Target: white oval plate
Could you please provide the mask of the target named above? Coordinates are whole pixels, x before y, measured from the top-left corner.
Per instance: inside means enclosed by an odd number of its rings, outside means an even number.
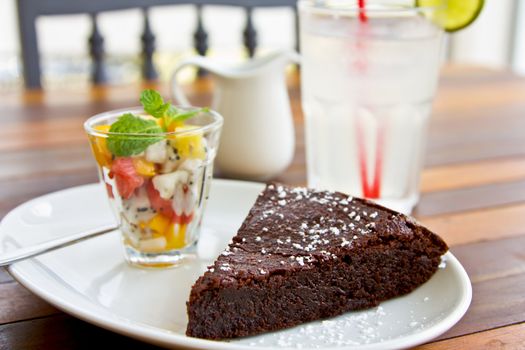
[[[198,248],[199,258],[181,267],[167,270],[143,270],[129,267],[124,261],[118,233],[111,233],[10,266],[10,271],[16,279],[34,293],[67,313],[104,328],[161,346],[180,346],[203,349],[320,348],[355,349],[386,349],[405,348],[426,342],[448,330],[464,315],[471,301],[471,286],[469,278],[461,265],[451,253],[446,254],[446,266],[442,268],[425,284],[408,295],[384,302],[380,307],[358,312],[350,312],[329,320],[313,322],[282,331],[229,341],[210,341],[185,336],[187,320],[185,304],[192,284],[227,244],[240,225],[262,188],[262,184],[236,181],[214,180]],[[0,226],[0,250],[4,252],[20,247],[111,223],[113,219],[103,189],[97,183],[60,191],[34,199],[14,209],[3,220]]]

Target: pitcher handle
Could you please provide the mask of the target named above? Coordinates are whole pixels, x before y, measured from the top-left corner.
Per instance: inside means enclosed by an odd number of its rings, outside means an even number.
[[[205,58],[200,56],[193,56],[182,61],[176,66],[172,75],[170,84],[171,88],[171,94],[175,99],[179,105],[186,106],[191,106],[191,104],[177,81],[177,76],[180,71],[185,67],[189,65],[193,65],[202,68],[206,69],[206,65]]]

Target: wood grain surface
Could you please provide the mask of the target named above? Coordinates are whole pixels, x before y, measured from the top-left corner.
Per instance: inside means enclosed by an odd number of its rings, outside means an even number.
[[[525,323],[518,324],[494,329],[479,333],[474,333],[463,337],[440,341],[424,345],[417,348],[419,350],[450,350],[465,349],[488,350],[521,350],[525,349]]]
[[[444,69],[433,111],[429,133],[425,168],[422,173],[420,201],[414,215],[424,224],[441,235],[467,270],[473,284],[473,301],[466,315],[451,329],[436,340],[418,348],[423,350],[468,349],[525,349],[525,98],[525,80],[509,72],[464,66],[449,66]],[[95,167],[82,126],[83,121],[94,114],[108,110],[136,105],[136,98],[144,87],[160,88],[167,96],[166,87],[151,85],[91,88],[77,91],[24,92],[0,95],[0,218],[18,205],[34,197],[60,189],[97,181]],[[152,349],[156,347],[121,336],[68,316],[32,294],[14,280],[4,269],[0,269],[0,349],[78,349],[113,346],[124,348]],[[304,137],[298,74],[293,71],[287,77],[294,116],[297,145],[293,164],[275,180],[293,184],[306,184]],[[210,79],[202,79],[186,86],[187,95],[195,104],[210,105],[213,83]]]

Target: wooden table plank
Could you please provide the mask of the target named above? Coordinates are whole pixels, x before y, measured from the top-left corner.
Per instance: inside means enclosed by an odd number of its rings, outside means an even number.
[[[477,288],[473,297],[472,305],[472,309],[477,311],[466,314],[457,326],[438,338],[439,339],[446,339],[481,332],[487,330],[512,324],[521,323],[525,321],[523,314],[525,307],[525,303],[519,295],[525,287],[525,275],[521,275],[522,279],[510,278],[503,278],[496,284],[489,282],[485,282],[477,284]],[[497,305],[503,302],[503,305]],[[517,306],[512,303],[518,303]],[[516,313],[521,311],[521,314]]]
[[[523,323],[490,330],[485,332],[475,333],[470,335],[436,342],[417,347],[415,350],[450,350],[465,349],[488,350],[521,350],[525,349],[525,323]]]
[[[506,206],[486,209],[464,213],[455,213],[431,217],[419,217],[419,220],[430,229],[442,236],[449,245],[455,245],[486,240],[493,241],[509,237],[518,236],[525,233],[525,204],[517,204],[519,205]]]
[[[499,183],[490,185],[474,187],[469,187],[446,191],[427,193],[423,193],[414,213],[417,216],[431,216],[490,208],[506,205],[518,204],[525,202],[525,180],[509,182]]]
[[[519,237],[489,242],[475,243],[454,247],[451,250],[465,268],[472,282],[473,290],[473,297],[471,305],[465,316],[450,330],[438,339],[445,339],[521,322],[525,322],[525,299],[522,294],[525,289],[525,256],[523,250],[525,246],[525,235]]]
[[[525,235],[494,241],[487,241],[453,246],[451,250],[460,260],[467,272],[472,283],[478,283],[525,273],[525,239]]]
[[[13,282],[0,284],[0,324],[10,323],[60,313],[60,311],[41,299],[37,297],[18,283],[13,281]]]
[[[480,186],[507,182],[511,182],[525,179],[525,157],[520,157],[516,158],[509,158],[465,163],[441,166],[431,167],[426,168],[422,173],[421,180],[421,192],[426,193],[435,192]]]
[[[85,144],[75,145],[65,148],[65,147],[24,150],[0,153],[0,164],[9,164],[10,166],[2,169],[0,173],[0,187],[9,185],[10,181],[22,179],[23,178],[32,179],[37,183],[40,178],[48,176],[55,176],[59,174],[66,173],[96,172],[96,165],[86,140]]]
[[[3,200],[0,203],[0,217],[4,216],[16,206],[36,197],[66,188],[99,181],[95,170],[83,173],[73,173],[55,174],[55,176],[46,177],[42,177],[38,180],[30,179],[11,180],[7,183],[0,182],[0,196]]]
[[[458,118],[452,121],[440,120],[440,115],[434,115],[429,128],[428,144],[425,162],[426,166],[432,166],[484,160],[493,158],[516,157],[525,156],[525,138],[523,132],[525,128],[525,119],[522,114],[525,105],[515,110],[505,109],[505,114],[496,119],[492,115],[502,113],[498,111],[481,111],[476,109],[469,113],[475,114],[476,126],[469,120]]]
[[[1,284],[13,281],[13,277],[11,276],[5,268],[0,268],[0,284]]]
[[[494,79],[489,78],[485,80],[477,76],[480,71],[466,79],[461,81],[447,74],[446,69],[442,74],[442,78],[436,96],[434,106],[434,111],[445,119],[455,120],[459,117],[469,119],[475,118],[475,114],[470,113],[457,115],[453,112],[492,111],[496,110],[502,106],[519,106],[523,104],[522,96],[525,94],[525,85],[522,78],[515,76],[509,79],[505,78],[495,83]],[[494,75],[499,75],[496,79],[501,79],[501,72],[493,71]],[[499,118],[501,114],[492,114],[493,118]]]
[[[160,348],[126,337],[86,323],[65,314],[55,316],[40,318],[26,321],[13,323],[0,326],[0,349],[89,349],[98,348],[105,349],[109,348],[118,349],[127,349],[156,350]]]

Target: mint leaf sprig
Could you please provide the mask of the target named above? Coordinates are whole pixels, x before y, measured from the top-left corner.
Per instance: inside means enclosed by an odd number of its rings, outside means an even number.
[[[163,127],[164,131],[168,131],[169,126],[174,122],[180,122],[188,119],[202,112],[208,111],[208,108],[202,108],[189,111],[180,110],[168,102],[165,102],[160,94],[156,90],[147,89],[142,92],[140,99],[144,109],[147,113],[156,118],[163,120]]]
[[[157,134],[163,133],[161,129],[154,120],[147,120],[134,115],[130,113],[126,113],[118,118],[118,120],[112,124],[109,130],[111,134],[109,136],[107,140],[107,145],[112,154],[116,156],[129,156],[138,154],[142,152],[150,145],[162,140],[163,137]],[[151,134],[151,136],[146,136],[142,135],[138,136],[130,135],[125,134]]]
[[[181,122],[193,117],[199,113],[208,111],[208,108],[202,108],[189,111],[178,109],[169,102],[165,102],[160,94],[154,90],[149,89],[143,91],[141,95],[140,100],[145,111],[155,118],[163,120],[162,127],[154,120],[142,118],[131,113],[126,113],[119,117],[117,121],[110,126],[107,142],[108,148],[114,156],[121,157],[126,157],[139,154],[147,149],[147,147],[162,140],[163,138],[162,133],[167,132],[170,125],[174,122]],[[139,135],[128,135],[130,134],[141,134]]]

